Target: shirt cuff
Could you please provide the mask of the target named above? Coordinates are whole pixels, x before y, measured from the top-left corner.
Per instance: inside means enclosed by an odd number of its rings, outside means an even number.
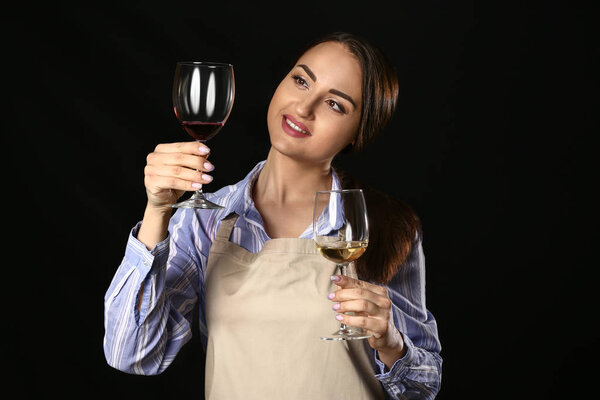
[[[150,250],[141,242],[137,238],[138,233],[141,226],[141,220],[131,230],[128,240],[125,253],[125,257],[130,264],[135,266],[143,278],[149,273],[156,273],[161,267],[166,265],[169,253],[169,247],[170,235],[168,232],[166,238],[157,244],[154,248]]]
[[[405,355],[397,360],[388,371],[386,365],[379,359],[377,351],[375,354],[375,361],[380,372],[374,376],[384,384],[403,379],[409,371],[409,367],[413,363],[414,353],[414,345],[408,336],[400,332],[404,341],[404,346],[406,347],[406,351]]]

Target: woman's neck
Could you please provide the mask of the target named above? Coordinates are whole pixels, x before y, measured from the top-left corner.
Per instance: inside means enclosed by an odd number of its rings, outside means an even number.
[[[257,202],[281,205],[314,201],[315,192],[319,190],[330,190],[332,182],[331,163],[327,162],[318,165],[301,162],[286,156],[271,147],[266,161],[254,185],[253,192],[254,201]]]

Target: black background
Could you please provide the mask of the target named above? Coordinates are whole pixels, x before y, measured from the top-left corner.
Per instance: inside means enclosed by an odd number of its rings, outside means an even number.
[[[591,12],[570,2],[475,3],[470,1],[304,2],[268,4],[177,1],[152,6],[147,2],[124,2],[118,6],[63,3],[29,4],[8,10],[2,16],[4,103],[5,166],[4,171],[5,231],[11,239],[5,248],[4,332],[10,383],[22,394],[63,394],[158,398],[203,395],[203,361],[199,335],[195,336],[165,373],[156,377],[137,377],[119,372],[106,365],[102,348],[104,294],[123,255],[129,229],[141,218],[145,202],[143,171],[146,156],[158,143],[187,140],[172,114],[170,90],[176,60],[230,61],[235,67],[237,95],[227,126],[210,142],[215,180],[206,190],[236,182],[266,156],[269,146],[265,120],[269,98],[303,44],[325,32],[344,30],[363,35],[382,47],[396,65],[401,84],[399,109],[388,129],[360,156],[343,157],[339,162],[365,181],[409,202],[422,218],[427,266],[428,307],[437,318],[444,361],[442,390],[437,398],[584,398],[597,375],[598,341],[591,253],[596,241],[591,196],[599,181],[591,175],[598,148],[591,144],[597,110],[597,44],[592,47]]]

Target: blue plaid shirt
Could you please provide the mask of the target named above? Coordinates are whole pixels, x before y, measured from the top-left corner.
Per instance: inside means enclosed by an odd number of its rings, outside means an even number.
[[[171,364],[180,349],[191,337],[191,318],[195,304],[199,302],[199,323],[202,342],[206,346],[207,334],[204,303],[205,294],[204,281],[209,250],[222,219],[233,212],[239,215],[231,236],[231,241],[254,253],[259,252],[269,238],[263,226],[262,219],[252,200],[251,191],[252,183],[264,165],[262,160],[242,181],[205,195],[225,209],[196,211],[189,209],[178,209],[170,220],[169,236],[150,251],[136,237],[141,222],[132,229],[122,261],[105,295],[105,326],[104,349],[108,365],[131,374],[150,375],[161,373]],[[441,347],[438,337],[436,321],[425,305],[425,263],[420,240],[404,264],[388,285],[388,291],[393,304],[394,323],[404,338],[407,353],[388,370],[373,351],[375,377],[379,380],[389,397],[397,399],[433,399],[439,390],[441,382]],[[311,225],[300,237],[313,238]],[[340,189],[339,180],[335,174],[331,189]],[[140,291],[143,290],[139,312],[137,307]]]

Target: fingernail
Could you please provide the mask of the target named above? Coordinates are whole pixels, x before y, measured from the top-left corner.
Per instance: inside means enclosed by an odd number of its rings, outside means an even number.
[[[331,281],[335,282],[339,282],[341,279],[342,278],[338,275],[332,275],[330,279],[331,279]]]
[[[328,297],[330,300],[334,298],[335,297],[335,293],[330,293],[328,296]]]
[[[210,151],[210,149],[208,147],[204,146],[200,146],[198,151],[199,151],[200,154],[205,155],[209,153]]]
[[[214,166],[209,162],[205,162],[203,165],[204,169],[207,171],[212,171],[214,170]]]
[[[202,178],[207,182],[211,182],[213,179],[213,177],[209,175],[205,174],[202,174]]]
[[[344,318],[345,317],[341,314],[337,314],[335,318],[339,321],[342,321]]]
[[[331,307],[335,310],[338,310],[340,308],[340,304],[338,303],[335,304]]]
[[[202,186],[202,184],[200,183],[192,183],[191,186],[196,189],[200,189]]]

